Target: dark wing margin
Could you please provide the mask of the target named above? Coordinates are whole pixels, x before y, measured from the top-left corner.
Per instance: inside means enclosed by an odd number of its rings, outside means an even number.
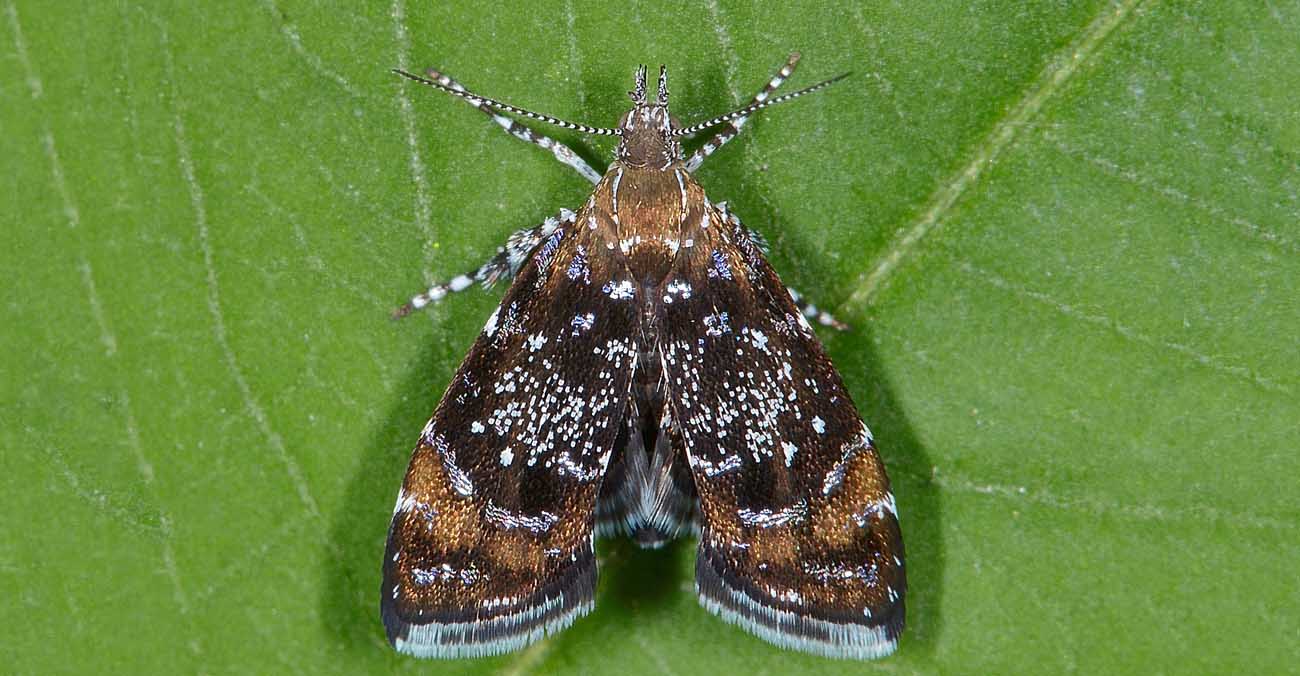
[[[701,539],[697,562],[697,590],[702,604],[716,614],[779,646],[840,658],[873,658],[893,653],[904,622],[905,571],[903,545],[890,485],[867,429],[820,343],[746,229],[725,210],[713,206],[712,217],[692,233],[693,247],[683,249],[662,291],[660,350],[668,389],[667,399],[684,444],[701,502]]]
[[[592,608],[596,576],[592,545],[596,499],[625,413],[636,355],[637,302],[630,283],[613,289],[604,279],[618,285],[623,264],[609,256],[593,257],[588,228],[575,228],[568,218],[536,249],[464,360],[419,439],[397,500],[386,546],[380,610],[389,640],[398,651],[418,656],[450,658],[488,655],[514,650],[566,626]]]

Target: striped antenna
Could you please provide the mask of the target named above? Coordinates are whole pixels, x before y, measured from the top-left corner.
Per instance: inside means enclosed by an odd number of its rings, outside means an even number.
[[[734,119],[745,117],[757,111],[801,96],[824,88],[849,76],[852,73],[845,73],[806,88],[763,102],[753,104],[741,109],[687,127],[676,129],[671,132],[671,136],[685,136]]]
[[[570,122],[550,116],[532,112],[509,104],[474,94],[466,90],[458,90],[399,69],[392,69],[393,73],[414,81],[475,103],[481,103],[505,112],[510,112],[547,123],[589,134],[615,136],[620,134],[619,129],[593,127],[581,124]]]

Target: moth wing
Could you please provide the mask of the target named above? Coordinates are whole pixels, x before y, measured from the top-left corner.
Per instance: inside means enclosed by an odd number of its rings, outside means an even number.
[[[632,342],[639,317],[633,285],[613,287],[603,281],[619,278],[622,264],[609,256],[594,256],[589,229],[574,227],[572,218],[562,222],[534,251],[469,352],[420,437],[399,494],[387,540],[380,611],[390,640],[399,651],[430,657],[478,656],[510,651],[564,627],[591,609],[596,575],[592,546],[595,503],[624,416],[637,347]]]
[[[693,248],[682,248],[660,304],[662,333],[659,346],[671,411],[683,441],[701,503],[701,539],[697,562],[697,589],[702,603],[712,611],[777,645],[837,657],[870,658],[892,653],[903,626],[905,582],[902,541],[888,480],[869,433],[820,343],[750,234],[734,217],[715,207],[710,218],[692,233]]]

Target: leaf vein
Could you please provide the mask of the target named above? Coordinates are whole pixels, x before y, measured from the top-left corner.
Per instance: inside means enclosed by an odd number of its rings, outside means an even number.
[[[1141,521],[1169,522],[1206,521],[1226,524],[1235,527],[1287,531],[1296,531],[1296,522],[1245,512],[1235,512],[1205,506],[1169,507],[1146,503],[1126,503],[1089,496],[1065,496],[1043,489],[1026,486],[980,482],[967,477],[942,473],[935,467],[930,478],[933,484],[950,492],[982,495],[1008,500],[1021,501],[1058,510],[1104,516],[1115,516]]]
[[[309,65],[313,71],[333,81],[350,95],[356,98],[362,98],[361,92],[339,73],[329,68],[320,56],[306,49],[302,42],[301,37],[295,25],[282,20],[283,14],[274,0],[262,0],[262,4],[271,14],[274,19],[280,22],[280,32],[288,41],[292,50]]]
[[[860,276],[855,289],[839,310],[846,313],[849,308],[859,308],[871,304],[880,288],[921,240],[942,224],[957,202],[982,176],[1004,151],[1014,143],[1023,129],[1030,126],[1048,100],[1061,91],[1084,64],[1091,60],[1107,37],[1131,15],[1142,0],[1124,0],[1106,7],[1084,30],[1079,38],[1054,58],[1022,96],[993,127],[983,140],[974,146],[969,159],[956,174],[938,187],[917,219],[902,229],[870,272]]]
[[[1090,324],[1103,327],[1127,340],[1152,348],[1168,350],[1221,374],[1241,380],[1268,391],[1276,393],[1291,394],[1291,388],[1260,375],[1246,367],[1225,363],[1221,358],[1204,354],[1185,344],[1161,340],[1142,333],[1110,317],[1090,314],[1073,305],[1056,300],[1048,294],[1022,287],[990,271],[979,268],[966,261],[961,261],[958,265],[959,270],[998,289],[1008,292],[1018,297],[1032,300],[1048,306],[1065,316]]]
[[[263,408],[252,391],[238,358],[230,343],[221,304],[220,292],[209,232],[207,210],[203,189],[198,181],[185,129],[175,71],[174,56],[167,32],[161,24],[164,64],[168,80],[172,85],[171,95],[173,136],[177,149],[180,170],[189,192],[191,207],[194,212],[196,233],[205,268],[207,292],[207,305],[213,324],[213,336],[244,403],[245,410],[253,420],[284,468],[308,514],[314,518],[320,518],[320,510],[298,462],[289,454],[281,437],[272,427]]]
[[[1147,176],[1136,170],[1122,165],[1106,157],[1070,145],[1056,135],[1048,133],[1043,138],[1053,144],[1056,149],[1063,154],[1086,162],[1104,174],[1131,184],[1169,201],[1189,207],[1237,227],[1249,237],[1289,250],[1294,253],[1300,252],[1300,245],[1250,220],[1235,214],[1209,201]]]
[[[416,191],[415,220],[417,225],[423,233],[427,242],[434,242],[436,238],[431,225],[432,213],[432,200],[427,175],[427,169],[420,153],[418,133],[412,102],[407,93],[407,87],[399,82],[397,86],[399,109],[406,134],[409,153],[409,165]],[[405,5],[403,0],[394,0],[391,12],[394,22],[394,38],[396,43],[398,67],[404,70],[410,70],[410,44],[405,15]],[[426,270],[432,267],[433,247],[424,246],[424,266]]]

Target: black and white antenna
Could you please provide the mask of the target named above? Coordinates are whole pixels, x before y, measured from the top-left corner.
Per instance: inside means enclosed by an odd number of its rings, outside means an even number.
[[[392,72],[401,76],[452,95],[463,98],[476,103],[481,103],[505,112],[513,113],[554,125],[590,134],[615,136],[620,134],[619,129],[595,127],[571,122],[547,115],[537,113],[475,94],[466,90],[459,90],[413,74],[400,69],[393,69]]]
[[[673,130],[670,135],[677,136],[685,136],[731,120],[747,116],[757,111],[801,96],[824,88],[849,76],[852,73],[845,73],[806,88],[775,98],[727,113],[703,122]]]

